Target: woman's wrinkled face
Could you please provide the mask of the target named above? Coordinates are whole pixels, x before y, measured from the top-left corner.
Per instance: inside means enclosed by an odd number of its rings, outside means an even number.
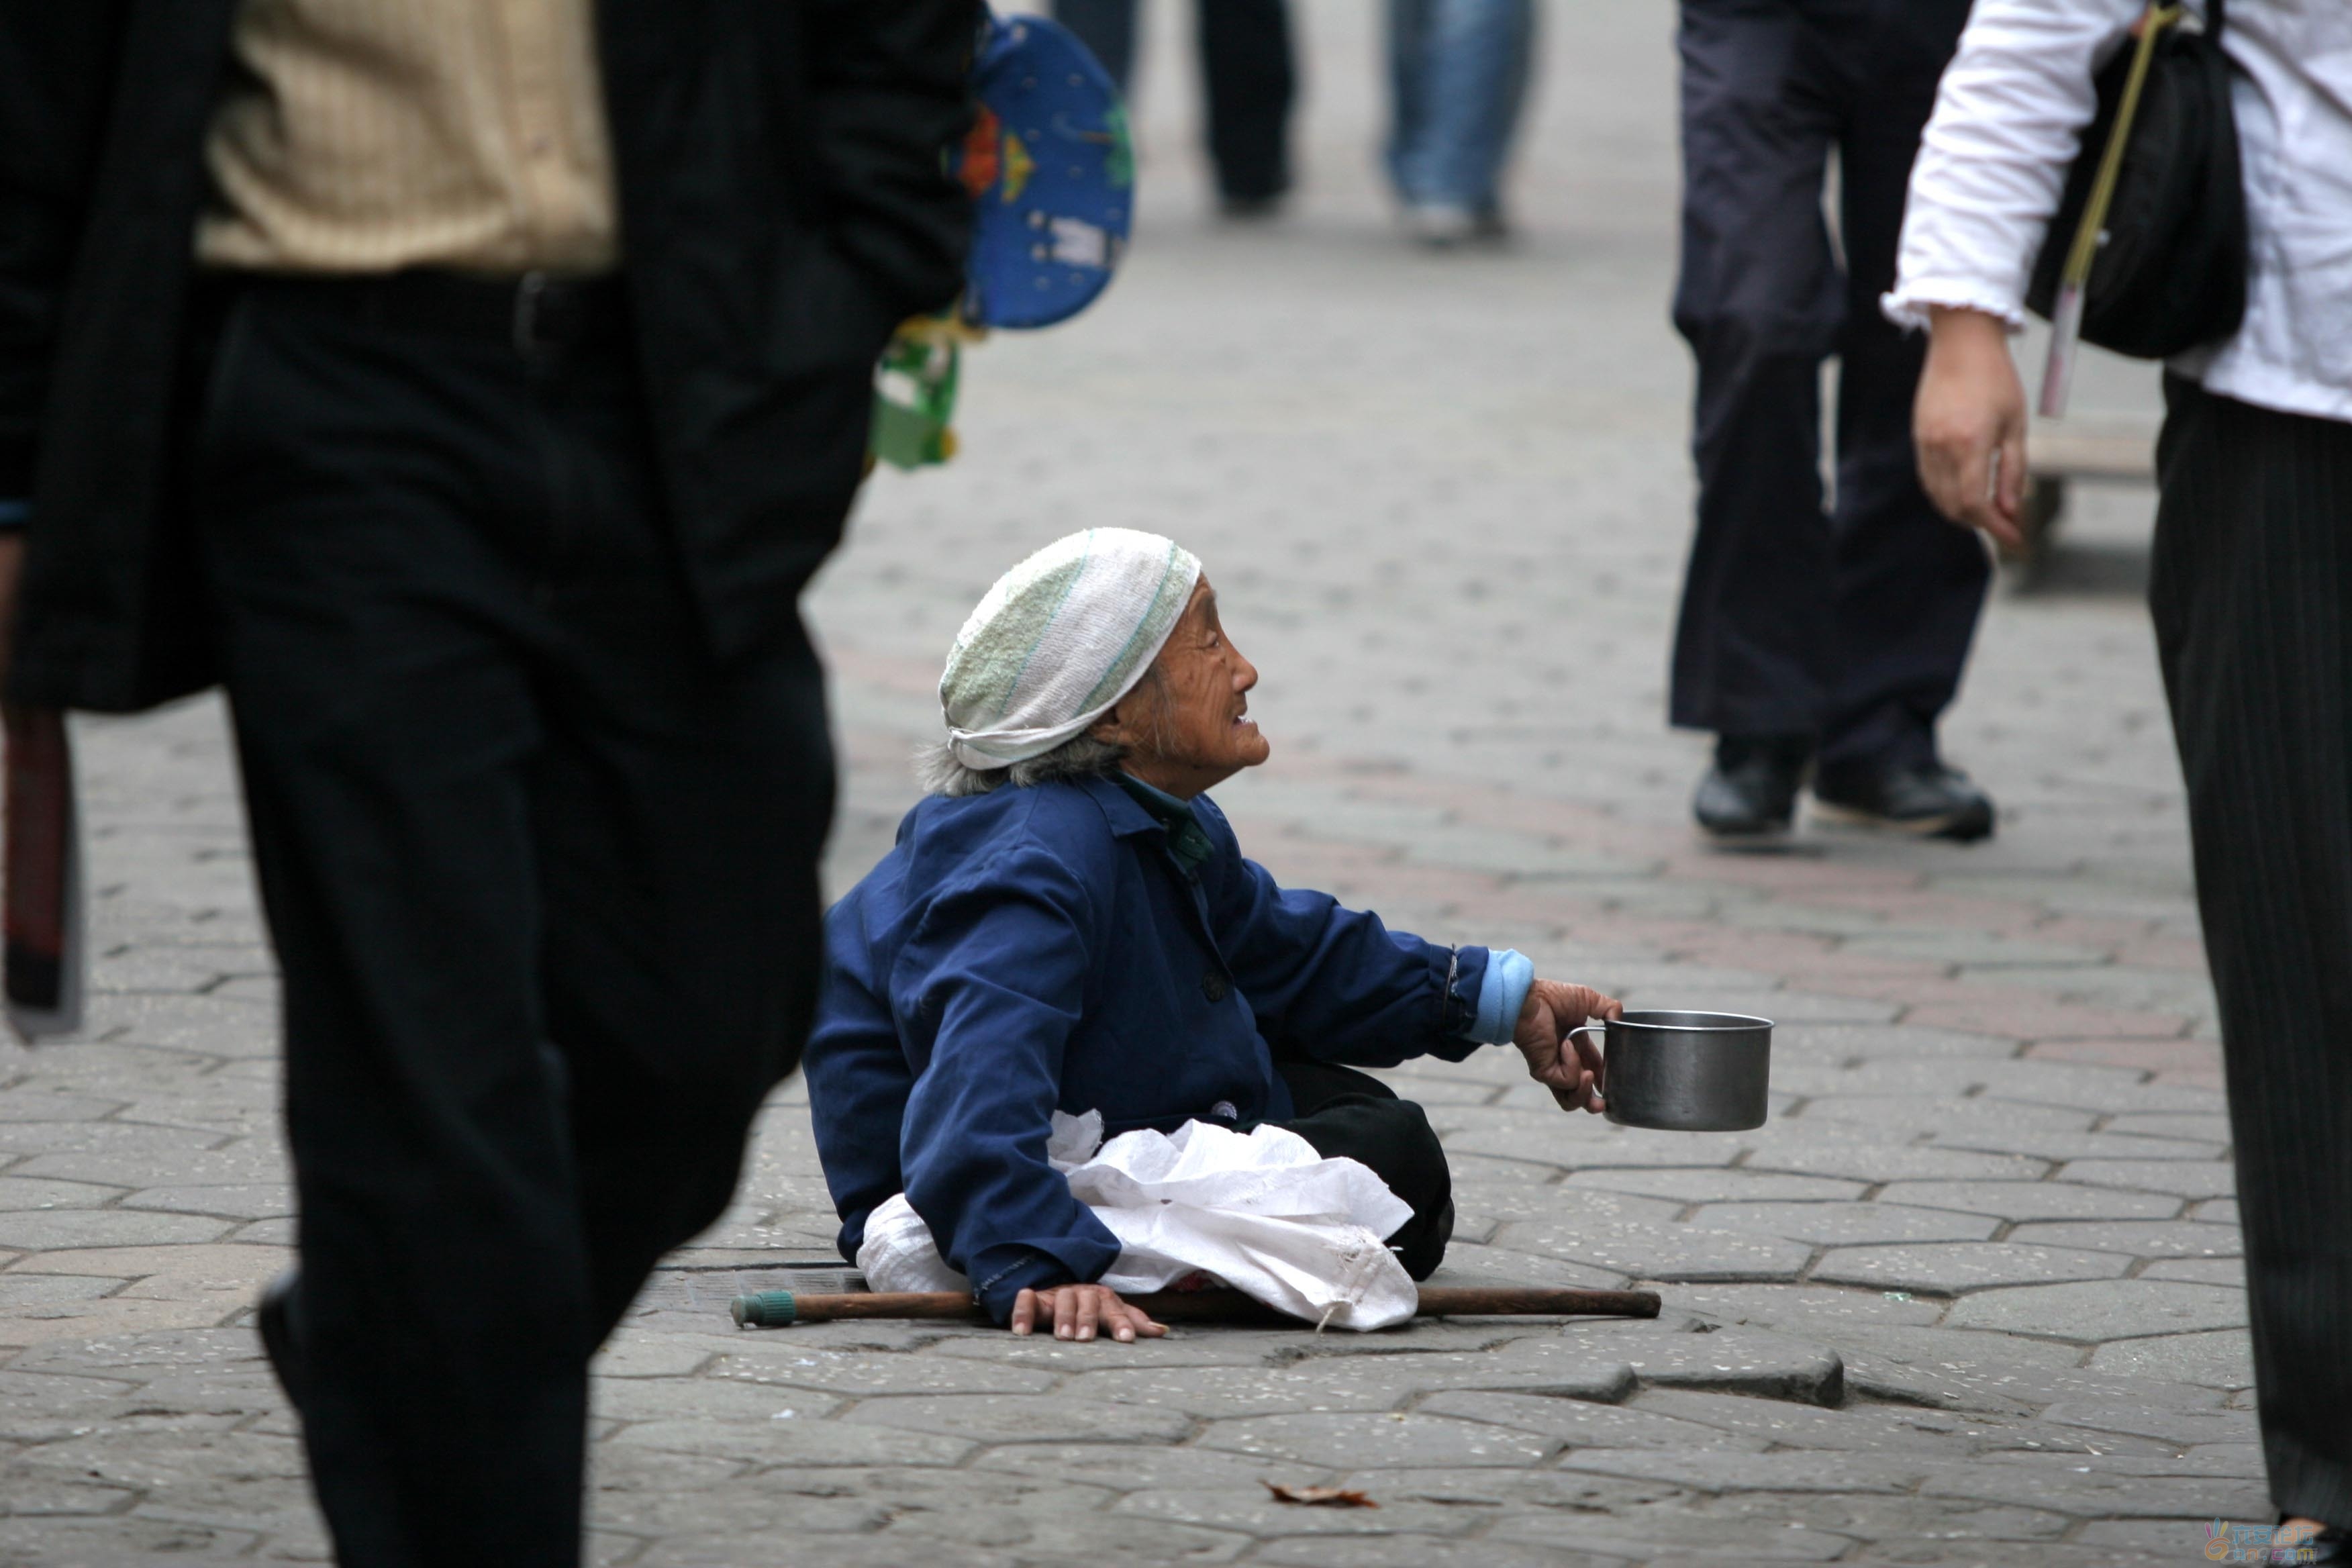
[[[1188,799],[1242,770],[1265,762],[1271,748],[1247,713],[1247,694],[1257,682],[1257,670],[1227,638],[1220,621],[1215,593],[1204,575],[1196,584],[1188,606],[1148,676],[1092,729],[1091,734],[1127,747],[1126,771],[1171,795]]]

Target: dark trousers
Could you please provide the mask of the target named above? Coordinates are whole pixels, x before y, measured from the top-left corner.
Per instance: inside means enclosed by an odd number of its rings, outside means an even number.
[[[1294,1099],[1295,1116],[1279,1124],[1297,1133],[1326,1158],[1352,1158],[1370,1168],[1414,1212],[1412,1220],[1386,1239],[1413,1279],[1425,1279],[1440,1266],[1454,1224],[1449,1168],[1441,1144],[1420,1105],[1402,1099],[1379,1079],[1347,1067],[1313,1061],[1284,1059],[1276,1063]]]
[[[2245,1253],[2260,1413],[2273,1498],[2282,1510],[2352,1527],[2352,423],[2280,414],[2208,394],[2189,382],[2168,377],[2168,415],[2158,448],[2161,488],[2151,593],[2159,651],[2188,791],[2200,909],[2220,1009]]]
[[[305,1435],[319,1495],[344,1565],[574,1565],[579,1560],[588,1363],[661,1254],[710,1224],[730,1199],[749,1124],[765,1092],[794,1066],[811,1009],[819,915],[815,865],[831,808],[832,774],[819,666],[800,634],[724,668],[707,658],[655,497],[648,426],[617,322],[530,357],[499,342],[369,323],[343,308],[356,285],[249,284],[227,310],[194,468],[263,898],[283,973],[287,1121],[299,1205],[299,1343]]]
[[[1885,321],[1877,297],[1892,285],[1907,179],[1939,78],[1968,14],[1968,0],[1683,0],[1679,37],[1685,186],[1675,323],[1696,354],[1697,518],[1672,661],[1672,722],[1726,734],[1817,736],[1824,762],[1923,760],[1934,752],[1933,723],[1955,694],[1990,571],[1980,542],[1937,514],[1917,483],[1909,421],[1925,342]],[[1821,366],[1837,354],[1835,505],[1826,511],[1821,468]],[[1823,184],[1832,148],[1837,157],[1838,247],[1822,218]]]
[[[1280,195],[1291,184],[1287,148],[1288,120],[1296,94],[1294,52],[1286,0],[1195,0],[1199,51],[1206,101],[1208,142],[1221,195],[1239,201]],[[1125,92],[1131,79],[1136,47],[1138,0],[1054,0],[1053,15],[1085,43]]]

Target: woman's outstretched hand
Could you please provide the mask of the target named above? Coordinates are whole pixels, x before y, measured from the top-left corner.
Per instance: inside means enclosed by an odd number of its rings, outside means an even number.
[[[1019,1291],[1008,1326],[1015,1335],[1028,1335],[1040,1325],[1048,1325],[1058,1340],[1092,1341],[1100,1333],[1122,1342],[1164,1335],[1166,1329],[1139,1309],[1124,1302],[1117,1292],[1097,1284],[1073,1284]]]
[[[1570,1031],[1590,1021],[1617,1018],[1622,1012],[1622,1003],[1590,987],[1538,979],[1533,983],[1515,1030],[1514,1042],[1526,1058],[1531,1077],[1547,1087],[1562,1110],[1598,1112],[1602,1107],[1604,1064],[1601,1050],[1584,1039],[1570,1040]]]
[[[1914,434],[1920,480],[1930,500],[1947,516],[2015,549],[2024,543],[2020,520],[2026,487],[2026,400],[2010,353],[2007,327],[2000,319],[1981,310],[1933,307],[1930,344],[1915,400]]]

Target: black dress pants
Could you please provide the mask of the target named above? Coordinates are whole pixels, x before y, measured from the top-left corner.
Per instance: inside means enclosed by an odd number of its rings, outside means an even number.
[[[1420,1105],[1402,1099],[1376,1078],[1343,1066],[1302,1059],[1277,1059],[1276,1066],[1293,1096],[1294,1116],[1279,1124],[1298,1134],[1324,1158],[1352,1158],[1368,1166],[1413,1211],[1413,1217],[1386,1240],[1414,1280],[1425,1279],[1440,1266],[1454,1224],[1449,1169],[1443,1148]]]
[[[648,423],[617,321],[551,351],[370,323],[341,306],[352,285],[249,282],[227,310],[193,464],[263,899],[283,974],[287,1122],[299,1204],[299,1339],[305,1436],[320,1501],[346,1568],[570,1568],[579,1561],[588,1362],[660,1256],[711,1223],[730,1199],[751,1118],[796,1059],[811,1012],[819,917],[816,864],[831,806],[832,773],[819,667],[800,630],[723,668],[707,658],[656,498]]]
[[[2352,1528],[2352,423],[2271,412],[2168,378],[2168,414],[2158,454],[2161,489],[2150,599],[2188,795],[2200,915],[2219,1004],[2244,1245],[2259,1408],[2273,1500],[2282,1511]]]
[[[1685,184],[1675,323],[1696,354],[1697,515],[1672,664],[1671,721],[1719,733],[1817,736],[1824,763],[1924,760],[1934,754],[1934,723],[1956,691],[1989,576],[1982,545],[1937,514],[1917,483],[1909,420],[1925,342],[1885,321],[1877,297],[1891,287],[1908,176],[1940,75],[1966,19],[1969,0],[1683,0],[1679,37]],[[1821,366],[1838,354],[1835,506],[1825,510],[1821,459]],[[1823,219],[1823,192],[1832,149],[1837,160],[1838,243]]]
[[[1291,184],[1287,148],[1288,120],[1296,95],[1296,70],[1286,0],[1195,0],[1199,53],[1206,105],[1208,142],[1221,195],[1236,200],[1261,200],[1281,195]],[[1139,0],[1054,0],[1053,15],[1085,43],[1125,92],[1130,83],[1135,55]]]

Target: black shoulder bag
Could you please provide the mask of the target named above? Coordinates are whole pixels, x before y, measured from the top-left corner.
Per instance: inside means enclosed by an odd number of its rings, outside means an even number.
[[[2231,68],[2221,48],[2225,0],[2210,0],[2204,27],[2185,27],[2182,0],[2152,0],[2131,43],[2098,74],[2098,111],[2084,140],[2032,278],[2026,303],[2054,325],[2040,405],[2043,415],[2063,414],[2075,337],[2129,357],[2158,360],[2231,334],[2242,320],[2247,291],[2248,237],[2238,143],[2231,101]]]

